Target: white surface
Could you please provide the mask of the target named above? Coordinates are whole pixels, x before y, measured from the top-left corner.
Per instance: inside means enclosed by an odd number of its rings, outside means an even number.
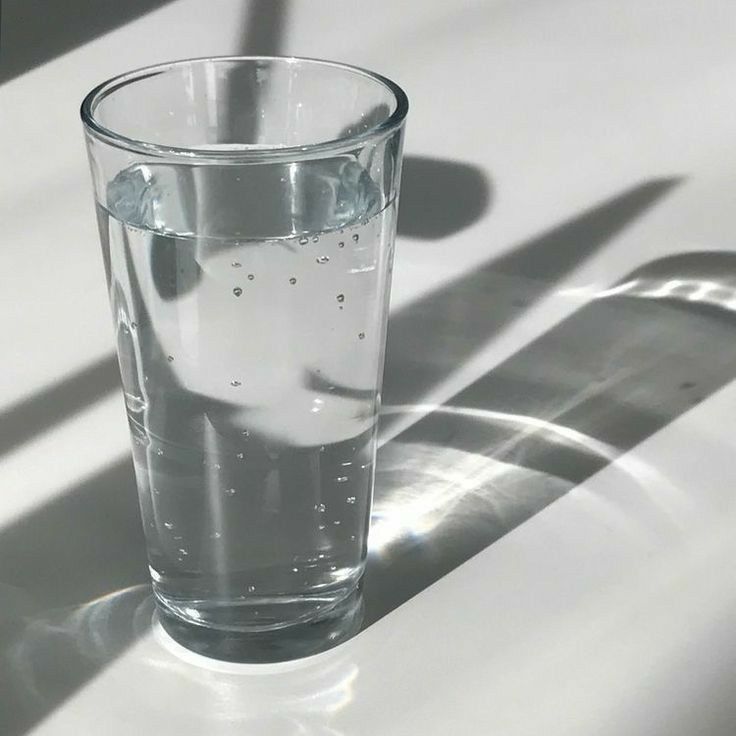
[[[732,416],[736,390],[731,384],[346,644],[286,672],[206,666],[179,659],[149,634],[89,681],[34,729],[38,735],[127,734],[393,734],[613,735],[724,736],[734,733],[736,670],[736,589],[732,561],[736,552]],[[406,153],[476,163],[493,179],[494,202],[481,221],[440,241],[399,240],[392,307],[397,309],[454,277],[631,186],[661,177],[684,176],[683,183],[562,281],[435,391],[448,397],[580,307],[591,296],[643,263],[679,251],[732,249],[736,113],[736,53],[733,46],[736,6],[729,0],[684,0],[426,1],[413,4],[346,1],[335,4],[291,2],[284,52],[350,61],[387,74],[407,89],[411,102]],[[171,58],[231,53],[242,31],[240,2],[215,0],[206,13],[196,0],[180,0],[0,87],[0,211],[4,256],[0,287],[0,327],[4,351],[0,411],[86,365],[113,348],[77,103],[95,82],[126,69]],[[0,531],[29,509],[113,463],[127,448],[122,415],[109,398],[1,458]]]

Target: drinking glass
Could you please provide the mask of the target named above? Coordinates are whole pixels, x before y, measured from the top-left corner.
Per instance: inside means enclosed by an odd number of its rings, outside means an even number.
[[[152,583],[162,623],[179,638],[239,634],[252,643],[266,641],[281,659],[304,652],[305,629],[355,611],[366,555],[404,126],[408,105],[404,92],[387,78],[346,64],[300,58],[230,57],[178,61],[127,73],[101,84],[84,99],[81,111],[90,163]]]

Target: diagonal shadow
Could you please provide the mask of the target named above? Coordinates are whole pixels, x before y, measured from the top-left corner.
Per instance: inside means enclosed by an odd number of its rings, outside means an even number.
[[[11,451],[40,433],[46,431],[116,389],[120,383],[117,360],[111,353],[63,380],[40,391],[28,398],[11,406],[0,415],[0,456]]]
[[[57,0],[2,0],[0,12],[0,84],[22,74],[171,1],[164,0],[70,0],[61,3]]]
[[[126,458],[24,517],[0,533],[0,593],[4,602],[0,616],[0,734],[14,736],[28,730],[131,644],[142,629],[131,627],[132,613],[145,603],[150,593],[143,535],[130,458]]]
[[[419,401],[435,386],[546,293],[561,278],[588,258],[629,224],[642,215],[678,183],[678,179],[662,179],[635,186],[519,246],[500,258],[491,260],[471,273],[460,277],[393,315],[389,324],[382,400],[387,404],[406,404]],[[390,425],[393,419],[389,416],[386,423]]]
[[[703,252],[677,255],[650,263],[633,273],[439,407],[435,408],[381,449],[377,476],[375,514],[372,530],[374,546],[365,579],[366,627],[374,622],[662,428],[736,377],[736,254]]]

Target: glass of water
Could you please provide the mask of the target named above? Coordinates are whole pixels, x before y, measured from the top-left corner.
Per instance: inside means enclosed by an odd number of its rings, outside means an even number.
[[[235,636],[282,659],[312,651],[306,631],[330,630],[330,641],[339,640],[339,631],[322,624],[354,617],[366,555],[404,123],[408,107],[405,92],[385,77],[346,65],[309,59],[252,57],[187,60],[133,71],[101,84],[84,99],[81,111],[92,172],[99,226],[153,585],[162,624],[179,639],[210,653],[223,654],[214,641]]]

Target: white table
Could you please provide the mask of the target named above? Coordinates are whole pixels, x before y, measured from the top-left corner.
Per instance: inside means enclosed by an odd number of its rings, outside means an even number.
[[[0,218],[3,252],[0,286],[3,367],[0,393],[0,732],[68,736],[88,733],[173,735],[426,734],[725,736],[734,734],[736,670],[736,509],[732,407],[736,401],[736,264],[733,198],[736,163],[736,5],[729,0],[565,0],[273,3],[271,14],[231,0],[177,0],[0,86]],[[126,69],[173,58],[266,50],[343,60],[383,72],[403,85],[411,99],[407,146],[407,210],[398,244],[392,307],[395,335],[402,335],[388,356],[388,399],[415,407],[385,431],[372,565],[385,597],[374,595],[373,622],[352,640],[320,656],[286,665],[227,665],[186,654],[149,629],[150,616],[122,402],[115,385],[110,325],[77,104],[94,83]],[[391,556],[391,540],[414,532],[420,555]],[[421,217],[421,198],[456,209],[428,222]],[[401,373],[417,358],[417,381]]]

